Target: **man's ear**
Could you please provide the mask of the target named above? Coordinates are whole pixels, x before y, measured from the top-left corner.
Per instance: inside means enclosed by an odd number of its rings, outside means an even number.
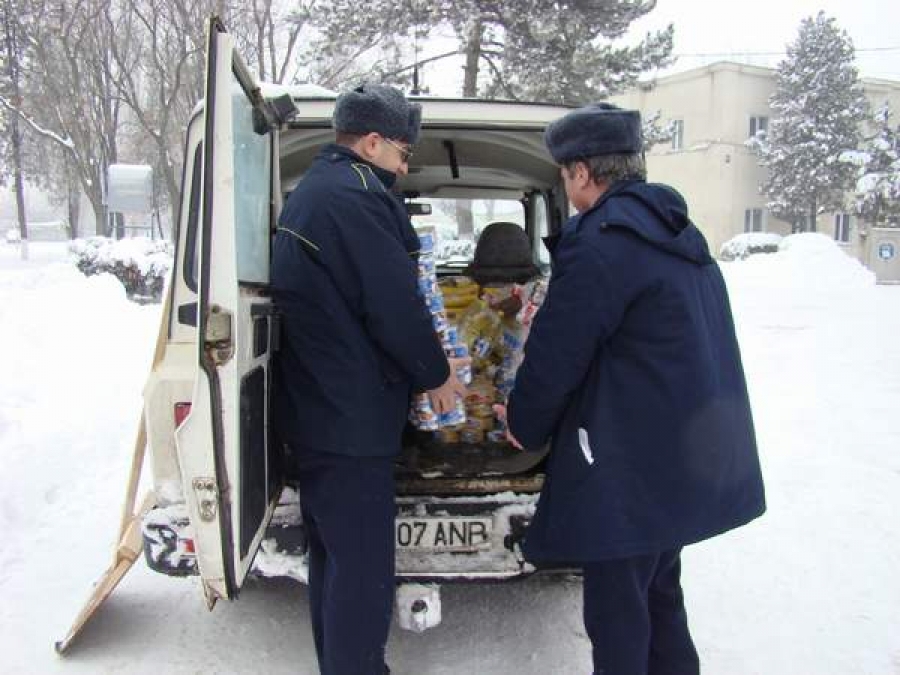
[[[376,132],[370,132],[370,133],[360,136],[354,148],[360,156],[367,160],[373,159],[377,154],[379,147],[381,136]]]
[[[592,181],[590,169],[586,163],[579,161],[574,165],[574,176],[576,184],[581,187],[585,187]]]

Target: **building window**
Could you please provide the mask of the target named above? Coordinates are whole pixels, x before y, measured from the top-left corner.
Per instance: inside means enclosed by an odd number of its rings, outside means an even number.
[[[763,210],[759,208],[745,209],[744,233],[754,232],[763,232]]]
[[[672,130],[672,150],[679,150],[683,148],[684,121],[680,119],[672,120],[671,132]]]
[[[837,213],[834,217],[834,237],[836,241],[844,243],[849,243],[850,239],[849,233],[850,231],[850,215],[845,213]]]
[[[766,133],[768,129],[768,124],[769,118],[766,116],[751,116],[749,120],[749,138],[754,138],[759,132]]]

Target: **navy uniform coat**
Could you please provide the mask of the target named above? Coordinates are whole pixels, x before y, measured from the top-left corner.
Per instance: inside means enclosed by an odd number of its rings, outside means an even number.
[[[747,390],[725,284],[700,231],[690,222],[683,198],[669,187],[625,180],[612,186],[593,207],[569,220],[552,248],[553,272],[545,302],[535,318],[508,407],[509,430],[527,447],[538,448],[552,437],[544,488],[522,549],[530,560],[578,563],[656,553],[693,543],[746,523],[765,511],[764,493]]]
[[[401,203],[389,190],[395,175],[365,162],[345,146],[331,144],[324,147],[285,204],[273,244],[271,275],[272,296],[283,317],[282,345],[275,362],[276,398],[273,402],[279,438],[294,452],[328,453],[361,457],[389,457],[398,453],[412,391],[438,388],[449,376],[449,367],[428,311],[418,291],[416,268],[418,240]]]

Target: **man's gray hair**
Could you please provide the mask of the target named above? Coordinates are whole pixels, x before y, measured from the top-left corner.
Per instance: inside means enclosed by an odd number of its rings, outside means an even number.
[[[637,179],[646,180],[646,166],[643,154],[610,154],[608,155],[600,155],[571,162],[566,165],[567,169],[571,170],[577,163],[582,162],[588,167],[592,178],[595,182],[613,183],[620,180]]]

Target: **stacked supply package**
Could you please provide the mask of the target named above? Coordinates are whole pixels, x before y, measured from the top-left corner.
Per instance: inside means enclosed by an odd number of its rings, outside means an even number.
[[[417,230],[420,242],[420,251],[418,267],[418,278],[419,290],[432,316],[433,324],[448,357],[455,358],[468,356],[468,351],[465,345],[460,343],[457,329],[448,322],[442,293],[437,278],[434,255],[435,233],[433,229],[422,228]],[[458,442],[460,430],[467,420],[464,402],[459,397],[453,410],[439,414],[434,411],[428,395],[424,393],[414,397],[410,418],[413,424],[419,429],[427,431],[438,431],[440,439],[446,442]],[[467,366],[457,370],[457,377],[465,384],[471,383],[471,371]]]
[[[524,346],[532,321],[546,294],[547,282],[544,278],[524,284],[496,284],[481,288],[481,297],[459,318],[459,332],[462,340],[470,346],[474,379],[466,401],[467,417],[467,429],[479,428],[481,433],[473,431],[474,442],[485,439],[492,443],[506,443],[505,423],[494,415],[491,403],[505,403],[513,387],[516,374],[524,357]],[[508,302],[511,296],[520,302]]]
[[[492,404],[505,402],[514,384],[516,373],[523,359],[523,348],[532,320],[546,293],[546,280],[542,279],[521,285],[510,283],[481,287],[471,279],[463,276],[447,277],[438,281],[435,265],[435,231],[429,228],[417,228],[420,244],[418,279],[420,292],[432,316],[433,322],[448,358],[471,357],[471,365],[457,368],[457,378],[468,386],[465,399],[459,399],[454,410],[439,415],[435,412],[427,394],[415,395],[409,418],[417,429],[434,432],[439,443],[463,443],[468,445],[503,444],[507,443],[504,423],[496,417]],[[521,302],[510,304],[504,301],[513,296]]]

